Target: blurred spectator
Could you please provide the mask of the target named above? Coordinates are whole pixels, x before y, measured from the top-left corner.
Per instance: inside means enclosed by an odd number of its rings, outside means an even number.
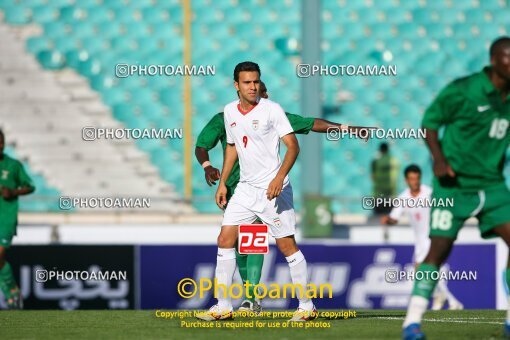
[[[379,149],[379,155],[372,161],[371,172],[371,176],[373,184],[373,193],[374,197],[378,197],[391,198],[396,197],[397,191],[397,181],[399,170],[399,164],[397,159],[391,156],[388,144],[386,143],[381,143]],[[388,203],[382,206],[375,206],[374,211],[375,214],[386,214],[391,211],[391,207]]]

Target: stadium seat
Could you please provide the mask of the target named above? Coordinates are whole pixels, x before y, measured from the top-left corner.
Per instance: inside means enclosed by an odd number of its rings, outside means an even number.
[[[444,23],[435,23],[433,24],[429,24],[424,26],[426,36],[430,39],[436,39],[434,40],[442,39],[446,37],[449,37],[453,35],[452,30],[451,26],[443,24]],[[463,33],[467,35],[472,33],[468,32]],[[457,25],[463,25],[461,24],[454,24]]]
[[[412,15],[413,20],[411,21],[421,24],[426,24],[435,22],[439,21],[439,16],[438,11],[430,8],[425,7],[423,8],[417,8],[413,10]]]
[[[356,41],[366,36],[365,27],[364,23],[358,22],[353,22],[348,24],[342,25],[342,29],[343,37],[347,38],[352,41]]]
[[[73,37],[78,38],[90,37],[96,34],[95,28],[93,24],[91,22],[87,21],[82,21],[80,22],[76,22],[71,25]]]
[[[87,11],[81,8],[76,7],[72,6],[67,6],[60,9],[59,17],[62,21],[66,22],[70,22],[79,21],[85,19],[87,16]]]
[[[63,35],[67,35],[72,31],[71,26],[62,22],[58,21],[54,22],[49,22],[45,23],[42,25],[44,32],[46,36],[51,38],[55,38],[59,37]]]
[[[397,25],[397,29],[398,35],[400,39],[405,38],[403,39],[415,38],[420,37],[421,27],[418,23],[414,22],[408,22],[406,23],[402,23]]]
[[[109,22],[101,22],[95,25],[98,33],[102,38],[112,38],[121,35],[123,27],[121,23],[108,21]]]
[[[112,77],[114,76],[107,75],[97,74],[99,75],[92,76],[90,79],[90,83],[92,88],[97,91],[103,91],[112,88],[117,82],[117,78]]]
[[[80,41],[78,40],[72,39],[68,37],[63,36],[61,37],[55,38],[53,41],[54,49],[62,53],[66,53],[71,51],[74,50],[79,49],[80,45]]]
[[[99,74],[101,71],[101,65],[99,61],[95,59],[88,59],[80,62],[77,69],[79,73],[87,77]]]
[[[482,22],[477,25],[480,37],[486,38],[487,39],[492,40],[499,36],[508,32],[508,29],[504,30],[506,29],[504,28],[508,26],[508,23],[502,26],[499,24],[495,22]]]
[[[65,58],[63,54],[57,51],[48,50],[44,50],[37,53],[37,58],[38,60],[44,68],[52,70],[56,70],[61,69],[65,66]]]
[[[451,8],[445,7],[441,10],[437,10],[437,12],[439,16],[439,22],[446,25],[453,25],[456,23],[462,22],[463,14],[462,16],[462,11],[456,6],[455,6]]]
[[[465,66],[468,62],[470,58],[465,58],[464,62],[459,62],[459,59],[453,57],[447,59],[442,63],[441,70],[444,77],[449,78],[458,78],[467,74],[466,66]]]
[[[396,24],[413,21],[412,20],[412,13],[408,9],[398,6],[400,7],[394,7],[387,11],[384,11],[385,15],[385,21],[389,23]]]
[[[377,8],[373,7],[364,7],[366,8],[361,8],[357,10],[353,10],[351,13],[351,18],[353,18],[353,21],[357,21],[365,24],[365,25],[369,24],[373,24],[377,22],[382,20],[381,12]]]
[[[138,43],[135,39],[130,36],[118,36],[120,37],[113,38],[110,42],[110,46],[117,52],[125,52],[134,51],[138,49],[139,48]]]
[[[424,55],[417,60],[418,65],[420,65],[420,68],[416,68],[417,75],[427,75],[435,73],[440,67],[445,58],[444,54],[436,53],[432,53],[428,55]]]
[[[81,48],[85,50],[92,55],[93,54],[104,52],[109,46],[109,41],[105,39],[97,37],[89,37],[81,39],[79,44]]]
[[[32,20],[37,23],[42,24],[55,21],[58,17],[60,12],[56,9],[50,6],[44,5],[39,5],[41,6],[36,6],[32,8]]]
[[[109,9],[104,6],[98,6],[95,4],[91,4],[87,5],[87,4],[80,1],[80,6],[82,6],[86,9],[88,14],[85,22],[92,24],[96,24],[111,21],[114,17],[114,11]]]
[[[394,36],[396,30],[393,23],[384,22],[380,22],[374,24],[370,26],[370,36],[379,39],[385,39],[383,40],[389,39],[393,36]]]
[[[52,40],[44,36],[35,36],[27,39],[26,45],[27,49],[30,53],[36,54],[41,51],[44,50],[50,49],[54,46]]]
[[[29,23],[31,19],[32,11],[28,8],[12,6],[13,7],[8,7],[4,9],[4,13],[5,21],[10,24],[17,25],[21,25]]]

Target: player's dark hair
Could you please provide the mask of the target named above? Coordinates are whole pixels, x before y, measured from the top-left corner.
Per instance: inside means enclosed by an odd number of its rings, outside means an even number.
[[[510,37],[506,36],[502,36],[504,37],[500,37],[494,41],[493,42],[490,47],[490,49],[489,51],[491,56],[495,55],[499,49],[507,47],[510,47]]]
[[[421,170],[419,166],[415,164],[411,164],[405,168],[404,173],[404,174],[406,178],[409,173],[417,173],[421,175]]]
[[[379,147],[379,151],[383,153],[384,153],[388,152],[389,148],[388,144],[386,143],[381,143]]]
[[[3,132],[0,128],[0,137],[5,140],[5,137]]]
[[[253,72],[255,71],[259,73],[259,77],[261,76],[261,72],[258,64],[248,61],[247,61],[237,64],[234,70],[234,79],[237,83],[239,80],[239,73],[244,71],[249,72]]]

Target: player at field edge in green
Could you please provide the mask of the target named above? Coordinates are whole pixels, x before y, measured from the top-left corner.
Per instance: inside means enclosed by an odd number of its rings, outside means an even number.
[[[432,198],[437,200],[454,199],[453,207],[431,207],[430,232],[431,246],[425,259],[418,269],[422,275],[415,275],[421,280],[415,280],[412,294],[403,326],[403,339],[421,339],[425,337],[420,325],[431,295],[437,283],[437,273],[439,268],[447,259],[460,229],[470,216],[478,219],[482,238],[501,237],[510,248],[510,192],[506,186],[503,171],[506,151],[510,143],[510,135],[508,131],[510,119],[510,37],[500,37],[492,43],[490,49],[490,66],[484,67],[481,71],[468,76],[454,80],[443,89],[426,111],[421,126],[426,129],[426,142],[432,155],[434,176]],[[510,338],[510,300],[504,329],[505,337]],[[506,272],[506,283],[510,287],[510,275],[509,262]],[[440,129],[444,129],[440,138]]]
[[[6,260],[6,251],[11,245],[12,240],[16,233],[18,210],[18,196],[25,195],[32,193],[35,189],[32,181],[24,169],[22,163],[4,153],[5,141],[4,133],[0,130],[0,188],[1,192],[0,203],[0,288],[5,298],[9,309],[22,309],[23,305],[21,293],[16,283],[10,264]]]
[[[212,149],[220,142],[224,152],[226,145],[226,134],[223,115],[223,111],[213,116],[212,118],[202,130],[198,136],[195,151],[195,156],[204,169],[206,182],[210,186],[215,185],[220,176],[220,171],[211,165],[208,152]],[[243,255],[239,254],[236,249],[236,260],[243,283],[249,281],[252,285],[249,293],[251,297],[244,300],[241,304],[240,310],[259,311],[261,310],[260,302],[254,297],[253,286],[259,284],[262,270],[264,255],[260,254]],[[326,120],[287,113],[286,114],[293,129],[296,134],[307,134],[311,131],[321,133],[327,133],[328,129],[334,128],[345,129],[354,134],[358,133],[364,129],[373,129],[367,127],[349,126],[332,122]],[[228,192],[226,200],[230,200],[240,178],[240,168],[238,162],[236,162],[226,183]],[[260,96],[265,99],[269,98],[265,84],[261,81],[260,88]],[[368,136],[369,132],[364,135]]]

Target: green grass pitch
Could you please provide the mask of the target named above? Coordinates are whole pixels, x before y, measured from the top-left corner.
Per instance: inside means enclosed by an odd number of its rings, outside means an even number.
[[[0,311],[0,338],[5,339],[154,339],[204,339],[213,340],[234,339],[238,340],[255,339],[261,340],[275,339],[400,339],[401,326],[405,312],[399,310],[357,311],[357,318],[333,319],[319,318],[312,327],[307,329],[290,327],[282,328],[282,324],[288,319],[281,317],[277,318],[263,317],[254,318],[239,317],[232,321],[225,321],[214,322],[212,329],[182,327],[182,320],[189,325],[197,325],[195,318],[171,319],[157,318],[154,311]],[[478,339],[501,338],[505,315],[505,311],[483,310],[466,310],[462,311],[431,311],[426,313],[423,329],[429,339]],[[260,328],[243,328],[252,321],[259,322]],[[269,324],[275,327],[278,323],[280,328],[269,328]],[[230,322],[229,327],[224,327]]]

